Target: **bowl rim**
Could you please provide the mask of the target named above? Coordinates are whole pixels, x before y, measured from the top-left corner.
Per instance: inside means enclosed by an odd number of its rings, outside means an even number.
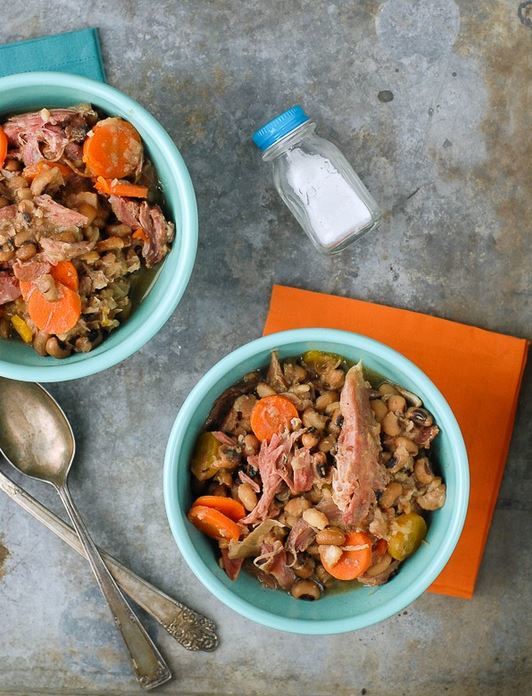
[[[81,378],[97,373],[115,365],[134,354],[160,330],[174,311],[182,297],[190,279],[196,258],[198,237],[198,218],[196,198],[191,178],[185,162],[177,147],[165,129],[151,113],[136,101],[119,90],[105,83],[68,73],[44,72],[19,73],[0,78],[0,94],[13,90],[18,90],[48,83],[52,87],[70,88],[85,91],[92,97],[109,99],[125,110],[133,111],[167,160],[178,193],[181,209],[180,231],[181,245],[172,276],[168,281],[167,293],[145,320],[126,340],[98,354],[86,353],[84,359],[73,363],[60,362],[41,366],[16,365],[0,358],[0,375],[13,379],[29,381],[57,382]]]
[[[271,334],[252,341],[231,352],[209,369],[187,396],[178,413],[171,431],[165,454],[163,484],[166,513],[173,536],[181,553],[191,570],[207,589],[225,604],[246,618],[271,628],[288,632],[311,635],[324,635],[353,631],[381,621],[402,610],[423,593],[439,574],[449,559],[460,537],[466,517],[469,497],[469,471],[466,447],[455,416],[441,393],[429,378],[413,363],[400,353],[382,343],[361,334],[325,328],[293,329]],[[201,558],[190,538],[184,515],[179,508],[176,482],[179,463],[178,452],[191,417],[207,392],[230,370],[259,352],[280,347],[284,348],[303,341],[330,342],[343,343],[376,354],[383,359],[392,362],[409,376],[437,404],[441,422],[443,415],[456,464],[456,508],[446,537],[428,563],[422,578],[418,578],[407,589],[381,606],[354,616],[340,619],[300,619],[277,616],[255,606],[226,587],[211,571]]]

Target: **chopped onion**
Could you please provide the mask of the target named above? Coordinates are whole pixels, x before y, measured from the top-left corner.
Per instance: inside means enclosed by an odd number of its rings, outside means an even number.
[[[337,546],[333,545],[320,545],[320,555],[322,562],[331,567],[337,564],[342,556],[343,552],[341,548]]]

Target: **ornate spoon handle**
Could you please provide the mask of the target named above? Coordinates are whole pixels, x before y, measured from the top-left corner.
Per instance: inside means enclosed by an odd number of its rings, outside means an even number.
[[[172,679],[172,674],[159,651],[123,594],[102,558],[99,551],[94,543],[86,525],[79,514],[66,482],[54,485],[76,530],[101,591],[107,603],[119,633],[129,654],[135,676],[139,684],[146,690],[156,688]]]
[[[124,592],[166,629],[170,635],[188,650],[212,651],[218,646],[218,640],[215,624],[202,615],[170,597],[137,575],[106,552],[100,551],[110,572]],[[86,555],[73,529],[0,471],[0,488],[14,501],[81,555]]]

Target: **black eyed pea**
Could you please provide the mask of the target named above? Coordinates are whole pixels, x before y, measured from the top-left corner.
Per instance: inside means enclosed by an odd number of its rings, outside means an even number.
[[[336,436],[330,434],[323,438],[320,442],[318,448],[320,452],[324,453],[328,453],[333,449],[336,444]]]
[[[86,254],[82,255],[80,258],[86,263],[91,265],[99,261],[100,259],[100,254],[95,251],[91,251]]]
[[[319,469],[320,467],[324,467],[327,463],[327,458],[325,453],[321,452],[317,452],[314,456],[314,460],[315,466]]]
[[[284,506],[284,512],[288,515],[296,517],[300,517],[303,513],[303,512],[311,507],[311,503],[305,498],[300,496],[295,498],[290,499]]]
[[[99,241],[96,245],[96,249],[100,252],[122,249],[125,245],[123,237],[113,236]]]
[[[38,331],[35,336],[33,340],[33,347],[36,352],[42,356],[46,356],[47,354],[46,346],[47,342],[50,337],[46,332]]]
[[[244,437],[243,442],[244,453],[246,456],[255,455],[259,451],[260,445],[259,441],[253,434],[249,434]]]
[[[86,202],[81,202],[78,206],[78,210],[80,214],[84,215],[88,220],[87,225],[91,225],[97,216],[97,209],[92,205]]]
[[[17,188],[15,192],[16,197],[17,201],[30,200],[33,196],[31,191],[30,188]]]
[[[45,347],[46,353],[51,356],[57,358],[64,358],[69,356],[72,351],[68,348],[62,348],[59,343],[58,339],[54,336],[51,336],[46,342]]]
[[[37,174],[31,183],[30,188],[33,197],[41,195],[46,188],[51,184],[56,184],[61,183],[62,178],[57,169],[51,168],[46,168],[39,174]]]
[[[308,508],[302,512],[302,517],[305,522],[314,528],[321,530],[325,529],[329,525],[329,521],[327,517],[324,513],[320,511],[315,508]]]
[[[233,486],[232,485],[232,477],[230,472],[226,469],[220,469],[214,478],[222,485],[229,487]]]
[[[298,382],[302,382],[307,378],[307,374],[308,374],[306,369],[300,365],[295,364],[293,367],[293,372],[294,380]]]
[[[403,396],[395,394],[391,394],[387,401],[387,406],[389,411],[404,413],[406,406],[406,400]]]
[[[417,503],[422,509],[431,511],[439,509],[444,505],[446,497],[446,486],[442,482],[440,477],[435,477],[428,487],[427,492],[417,498]]]
[[[5,163],[3,167],[5,169],[8,171],[19,171],[22,167],[21,163],[17,160],[13,158],[9,158]]]
[[[386,382],[383,382],[378,388],[378,392],[383,396],[387,396],[392,395],[397,393],[396,389],[390,384]]]
[[[324,586],[326,586],[332,583],[334,579],[325,569],[321,563],[316,565],[316,567],[314,572],[315,576],[320,583]]]
[[[340,433],[344,420],[342,415],[341,410],[338,406],[332,413],[328,425],[327,429],[329,433],[336,435]]]
[[[319,558],[320,554],[320,550],[319,545],[315,543],[308,546],[306,552],[309,554],[314,557]]]
[[[410,407],[406,413],[406,417],[412,421],[417,425],[424,426],[429,426],[433,424],[433,419],[430,413],[422,408]]]
[[[316,399],[315,406],[317,410],[321,412],[325,410],[327,406],[338,401],[338,393],[335,391],[328,391],[323,393]]]
[[[338,401],[337,401],[330,404],[325,408],[325,412],[327,415],[331,415],[335,413],[336,412],[341,412],[340,402]]]
[[[329,545],[342,546],[345,542],[345,536],[344,532],[340,529],[336,527],[327,527],[324,529],[319,531],[316,536],[316,543],[319,545]]]
[[[248,511],[252,511],[256,507],[258,500],[257,495],[249,483],[245,482],[238,486],[237,494],[240,501],[244,507]]]
[[[311,408],[306,408],[302,415],[302,419],[303,425],[307,428],[313,428],[319,431],[325,430],[324,429],[327,421],[327,417],[321,415],[315,410]]]
[[[307,556],[303,563],[299,563],[293,566],[294,572],[297,577],[304,579],[309,578],[313,574],[315,566],[315,562],[313,558]]]
[[[385,403],[380,399],[375,399],[370,401],[370,405],[373,412],[378,423],[382,421],[388,412],[388,409]]]
[[[15,253],[12,249],[8,249],[0,248],[0,263],[4,263],[9,261],[15,257]]]
[[[395,481],[388,484],[388,485],[380,497],[379,504],[382,508],[386,509],[392,507],[396,501],[403,491],[401,484]]]
[[[401,427],[399,421],[397,417],[394,413],[390,411],[386,415],[383,419],[381,425],[382,429],[385,434],[390,436],[395,437],[399,435],[401,431]]]
[[[28,188],[28,182],[25,177],[20,174],[13,176],[7,180],[7,185],[11,191],[15,192],[19,189],[24,188]]]
[[[319,436],[314,432],[308,432],[303,434],[301,441],[303,446],[309,449],[311,449],[317,445],[319,441]]]
[[[76,229],[76,231],[72,230],[66,230],[59,232],[54,235],[54,239],[70,243],[76,242],[81,240],[82,235],[80,231]]]
[[[306,494],[309,501],[315,505],[321,501],[323,497],[323,493],[321,488],[315,485],[314,485],[310,491]]]
[[[19,231],[15,236],[13,241],[16,247],[20,247],[24,244],[29,241],[35,241],[35,233],[33,229],[29,228],[24,230]]]
[[[434,475],[431,469],[429,461],[427,457],[421,457],[415,461],[414,468],[414,475],[417,481],[423,485],[427,485],[431,483],[434,478]]]
[[[295,582],[291,589],[291,593],[294,598],[309,601],[313,601],[319,599],[321,595],[321,591],[318,585],[314,581],[307,579],[302,579]]]
[[[25,242],[21,247],[17,249],[16,254],[16,258],[23,262],[27,261],[31,258],[37,254],[37,248],[35,244],[31,242]]]
[[[129,226],[121,223],[119,224],[111,224],[106,226],[106,230],[109,236],[126,237],[132,233],[132,228]]]
[[[397,437],[395,441],[396,448],[402,447],[410,454],[415,456],[418,454],[419,448],[417,444],[412,440],[406,437]]]
[[[342,388],[345,381],[345,372],[341,369],[335,369],[326,373],[325,378],[325,382],[330,388],[334,390],[338,390]]]
[[[309,398],[311,389],[311,385],[307,383],[301,384],[296,384],[290,387],[290,393],[293,393],[301,399]]]

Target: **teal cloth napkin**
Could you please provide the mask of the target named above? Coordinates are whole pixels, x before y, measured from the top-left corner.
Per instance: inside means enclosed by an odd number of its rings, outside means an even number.
[[[105,73],[103,65],[98,34],[98,30],[94,28],[87,28],[82,30],[47,36],[8,44],[0,45],[0,77],[18,73],[40,71],[52,71],[65,72],[83,76],[96,80],[105,81]]]

